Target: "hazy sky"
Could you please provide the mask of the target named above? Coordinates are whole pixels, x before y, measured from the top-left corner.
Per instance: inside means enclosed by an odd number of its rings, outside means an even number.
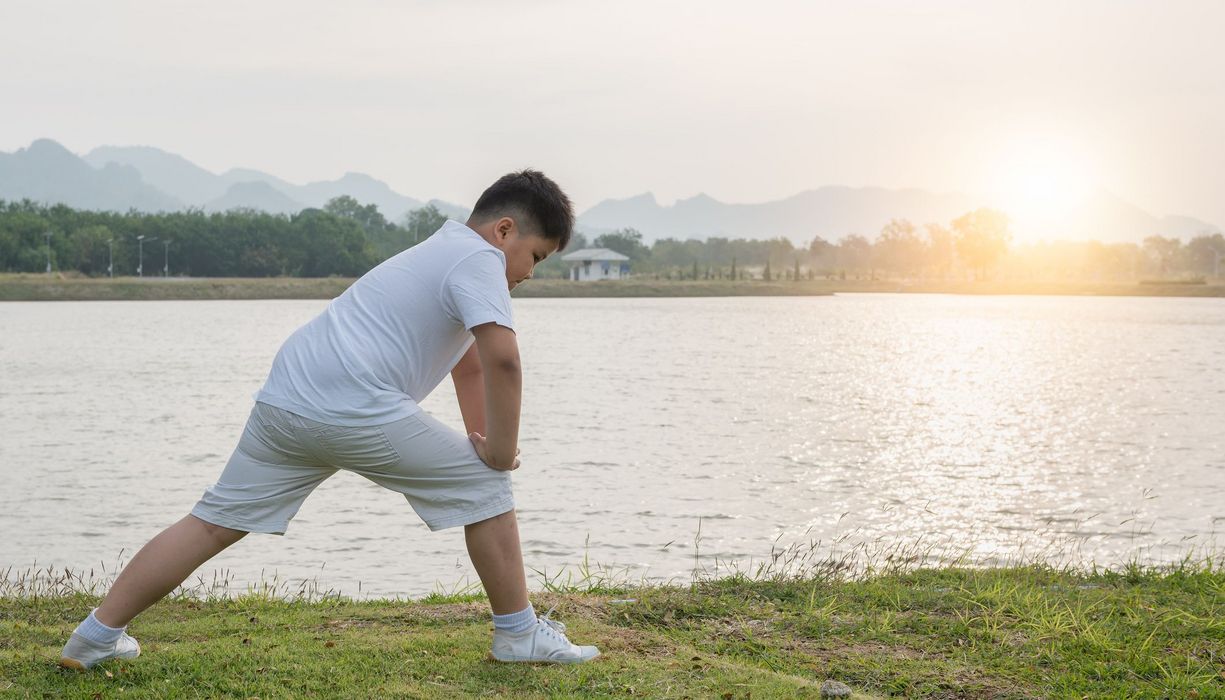
[[[6,0],[0,8],[0,150],[11,151],[45,135],[82,154],[97,145],[155,145],[218,172],[236,166],[259,168],[293,181],[332,179],[349,170],[370,173],[410,196],[469,203],[492,178],[512,168],[535,165],[556,178],[582,209],[601,199],[653,191],[665,203],[702,192],[729,202],[764,201],[830,183],[987,192],[1034,186],[1034,179],[1105,187],[1155,214],[1180,213],[1225,225],[1225,2],[863,2],[450,2],[112,1]]]

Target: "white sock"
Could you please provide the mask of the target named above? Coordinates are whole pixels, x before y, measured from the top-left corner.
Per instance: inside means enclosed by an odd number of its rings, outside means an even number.
[[[533,606],[530,603],[525,609],[518,612],[503,615],[493,614],[493,620],[495,629],[502,630],[513,633],[522,633],[532,628],[536,623],[536,617]]]
[[[91,641],[103,644],[111,644],[118,640],[127,627],[115,628],[107,626],[95,618],[96,607],[73,632]]]

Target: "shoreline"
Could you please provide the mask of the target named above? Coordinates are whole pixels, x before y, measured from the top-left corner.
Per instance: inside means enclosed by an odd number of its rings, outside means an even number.
[[[990,295],[1126,296],[1171,297],[1225,297],[1225,279],[1205,284],[1186,284],[1175,282],[989,282],[860,280],[746,281],[712,280],[684,281],[635,278],[621,281],[582,282],[554,279],[531,280],[514,291],[514,298],[634,298],[758,296],[827,296],[840,293],[896,293]],[[235,300],[286,299],[331,299],[343,292],[355,278],[134,278],[47,277],[41,274],[0,274],[0,301]]]
[[[129,630],[145,647],[139,659],[111,661],[86,674],[55,667],[60,646],[98,597],[75,588],[10,590],[0,600],[0,694],[37,697],[190,697],[202,687],[225,697],[519,697],[824,697],[820,687],[829,679],[846,685],[854,698],[909,697],[1209,697],[1223,680],[1218,596],[1225,572],[1209,559],[1161,569],[1136,567],[1078,572],[1037,565],[990,569],[934,568],[848,579],[833,575],[751,578],[742,574],[672,586],[624,587],[604,582],[531,594],[540,611],[556,605],[574,641],[599,645],[604,658],[578,666],[529,666],[488,662],[489,611],[483,595],[434,595],[421,600],[284,599],[258,590],[236,598],[170,596],[136,619]]]

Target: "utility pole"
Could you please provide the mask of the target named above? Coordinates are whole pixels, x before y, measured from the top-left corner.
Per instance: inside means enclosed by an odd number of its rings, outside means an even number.
[[[45,232],[46,242],[46,274],[50,275],[52,270],[51,257],[50,240],[52,233],[49,229]]]
[[[108,277],[113,278],[113,238],[108,240]]]
[[[138,268],[137,266],[138,277],[143,278],[143,242],[146,238],[145,234],[137,236],[138,244]],[[157,237],[147,238],[151,242],[157,240]]]
[[[173,241],[169,240],[164,240],[164,258],[163,277],[168,277],[168,246]]]

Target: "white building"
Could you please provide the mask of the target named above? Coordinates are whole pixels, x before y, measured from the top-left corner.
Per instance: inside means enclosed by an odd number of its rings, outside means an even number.
[[[628,276],[630,259],[626,256],[611,250],[603,248],[586,248],[562,256],[562,260],[570,263],[569,279],[575,281],[610,280],[621,279]]]

